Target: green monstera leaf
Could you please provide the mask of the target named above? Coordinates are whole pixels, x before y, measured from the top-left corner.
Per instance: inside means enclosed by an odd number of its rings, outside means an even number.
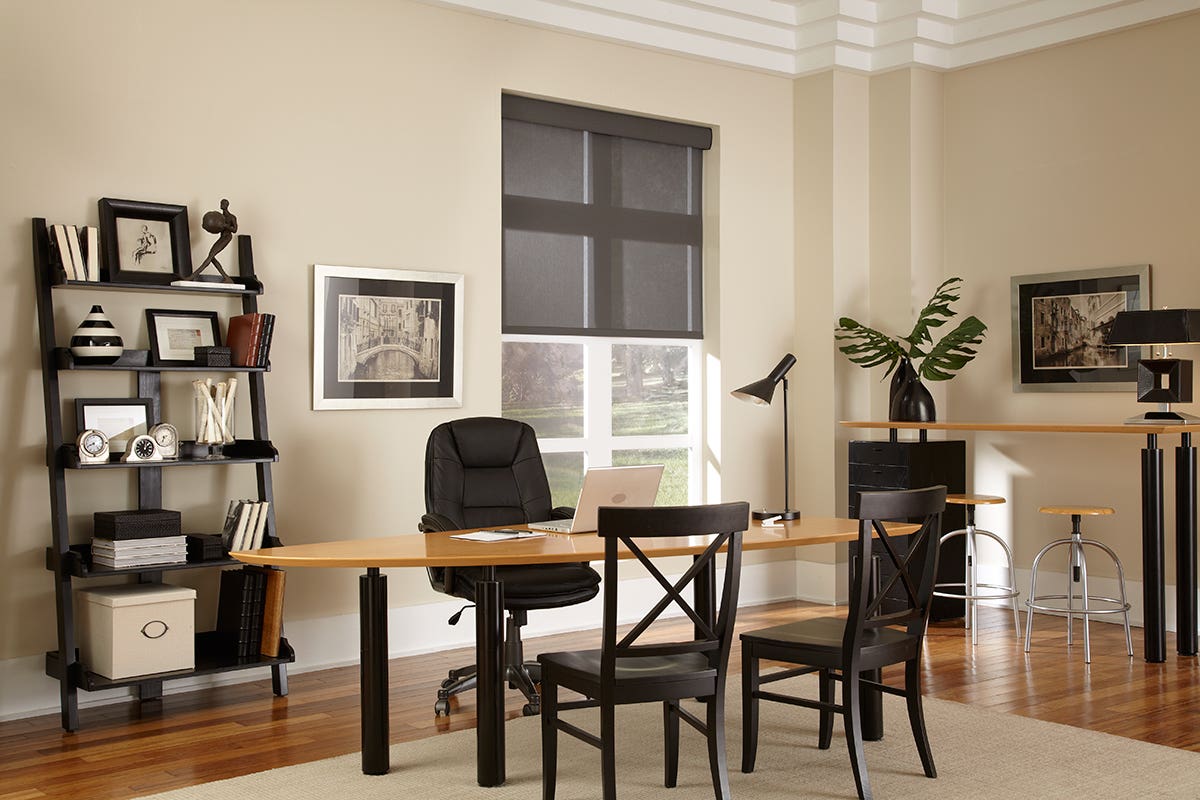
[[[953,377],[953,373],[974,359],[978,352],[973,348],[982,343],[987,326],[976,317],[972,315],[963,320],[956,328],[947,334],[930,349],[921,363],[917,373],[921,378],[933,381],[947,380]]]
[[[868,368],[887,363],[888,367],[885,373],[885,377],[893,371],[901,358],[908,356],[896,339],[875,329],[867,327],[848,317],[844,317],[839,320],[839,327],[835,335],[835,339],[846,342],[838,346],[840,350],[853,363]]]
[[[923,343],[932,343],[931,329],[940,327],[956,314],[950,307],[951,303],[958,300],[960,296],[958,292],[962,279],[957,277],[951,277],[941,284],[919,314],[911,333],[903,339],[915,349],[910,355],[915,358],[925,354],[919,351]]]

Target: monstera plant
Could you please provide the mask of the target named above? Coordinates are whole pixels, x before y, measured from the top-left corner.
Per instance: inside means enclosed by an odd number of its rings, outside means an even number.
[[[977,355],[975,348],[983,341],[987,326],[975,316],[969,316],[935,342],[932,333],[957,315],[950,305],[958,299],[962,278],[952,277],[942,283],[920,313],[910,333],[898,338],[864,325],[848,317],[841,318],[835,334],[840,349],[850,361],[865,368],[888,364],[884,377],[895,372],[891,385],[889,419],[893,421],[933,421],[936,417],[933,399],[920,380],[940,381],[949,379]]]

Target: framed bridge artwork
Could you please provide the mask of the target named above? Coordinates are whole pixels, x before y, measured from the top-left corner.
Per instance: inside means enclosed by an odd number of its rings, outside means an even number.
[[[313,410],[462,407],[463,282],[463,274],[323,265],[314,265],[313,384]]]

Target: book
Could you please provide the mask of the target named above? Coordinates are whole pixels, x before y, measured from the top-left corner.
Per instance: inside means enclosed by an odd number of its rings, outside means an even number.
[[[61,276],[68,281],[78,279],[72,258],[65,225],[54,224],[49,226],[49,237],[52,251],[56,254]]]
[[[226,552],[231,551],[234,538],[236,533],[240,512],[241,506],[244,501],[238,500],[231,500],[229,506],[222,530],[221,537],[223,547]]]
[[[80,234],[85,270],[84,280],[95,282],[99,281],[100,262],[101,256],[99,250],[99,229],[94,226],[85,226]]]
[[[250,508],[244,532],[242,536],[239,549],[242,550],[249,550],[254,549],[253,541],[259,518],[262,512],[262,504],[259,502],[251,501],[249,504]]]
[[[169,282],[171,286],[187,288],[198,288],[208,290],[213,289],[217,290],[242,291],[247,288],[245,284],[195,280],[180,279]]]
[[[259,344],[255,361],[255,365],[259,367],[267,367],[269,362],[269,352],[272,334],[275,321],[275,315],[270,313],[266,313],[262,315],[263,317],[262,333],[259,340]]]
[[[267,567],[249,566],[245,569],[261,573],[265,578],[266,584],[262,616],[262,626],[259,652],[264,656],[277,657],[279,653],[280,640],[282,636],[283,608],[286,571]]]
[[[231,317],[228,323],[226,339],[226,344],[231,350],[231,361],[234,366],[255,366],[255,359],[262,326],[262,314],[256,313],[248,313]]]
[[[79,232],[77,226],[73,225],[65,225],[66,235],[76,280],[86,281],[88,279],[84,260],[80,246]]]
[[[244,545],[246,532],[253,504],[248,501],[242,501],[241,505],[238,512],[238,519],[235,531],[230,547],[231,551],[238,551],[246,549]]]
[[[255,522],[253,534],[247,549],[258,549],[262,547],[264,540],[268,515],[269,501],[262,501],[257,503],[258,509],[258,513]]]
[[[247,569],[221,571],[218,599],[216,629],[237,656],[248,656],[258,652],[258,642],[256,630],[261,632],[262,594],[265,589],[265,579]]]

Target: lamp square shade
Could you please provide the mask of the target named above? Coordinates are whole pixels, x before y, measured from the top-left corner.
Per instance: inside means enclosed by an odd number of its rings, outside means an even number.
[[[1186,403],[1192,401],[1192,361],[1179,359],[1144,359],[1138,362],[1137,395],[1138,402],[1157,403]]]
[[[1115,315],[1106,343],[1114,345],[1165,344],[1200,343],[1200,309],[1160,309],[1156,310],[1122,311]]]

